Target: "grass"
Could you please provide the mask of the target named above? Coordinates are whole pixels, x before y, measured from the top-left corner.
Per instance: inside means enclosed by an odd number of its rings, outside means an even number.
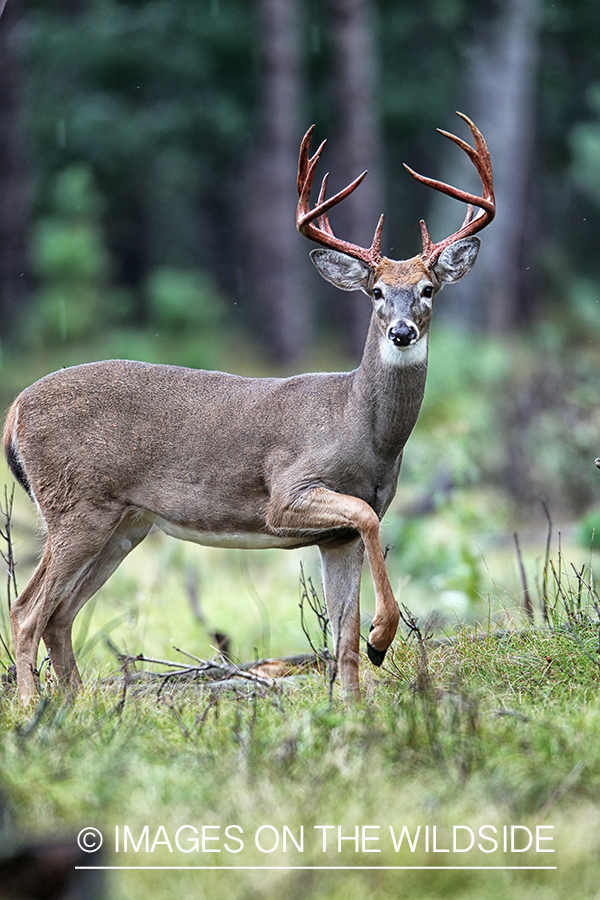
[[[597,642],[597,626],[581,621],[575,638],[567,631],[526,631],[514,638],[475,640],[467,630],[424,654],[417,640],[399,640],[385,671],[365,674],[365,702],[348,710],[337,699],[329,706],[325,682],[312,679],[290,691],[215,697],[198,688],[164,690],[132,688],[123,702],[118,688],[90,682],[72,703],[58,697],[25,714],[9,696],[2,701],[1,764],[6,837],[14,827],[27,834],[72,834],[88,824],[100,828],[113,847],[115,828],[128,826],[136,842],[147,824],[151,851],[115,854],[105,862],[134,865],[344,865],[352,868],[342,872],[122,872],[112,877],[110,897],[173,896],[206,897],[225,891],[232,897],[341,897],[356,889],[366,896],[542,897],[594,896],[599,845],[600,713],[597,702],[598,667],[592,656]],[[468,826],[476,835],[482,826],[523,826],[517,834],[545,825],[555,854],[513,853],[473,851],[463,854],[426,853],[423,835],[415,851],[394,852],[389,826],[397,837],[405,824],[413,839],[418,825],[437,828],[437,849],[451,846],[453,826]],[[355,866],[557,865],[550,871],[363,871]],[[218,854],[180,852],[175,844],[177,828],[209,826]],[[253,841],[259,828],[266,850],[286,828],[298,839],[304,826],[303,854],[288,840],[287,852],[260,853]],[[244,846],[240,854],[227,853],[226,826],[239,825]],[[338,826],[348,838],[359,825],[359,850],[348,840],[338,853]],[[365,845],[382,853],[362,853],[362,826],[377,840]],[[321,825],[333,825],[323,854]],[[186,829],[179,842],[187,850],[193,832]]]

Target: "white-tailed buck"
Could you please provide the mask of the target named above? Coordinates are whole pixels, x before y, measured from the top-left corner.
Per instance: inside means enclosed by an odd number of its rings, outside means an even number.
[[[376,609],[366,649],[373,664],[380,665],[395,635],[400,615],[386,571],[378,527],[395,493],[403,449],[417,419],[425,388],[429,330],[434,297],[444,284],[460,280],[474,265],[480,242],[474,235],[492,220],[495,209],[489,153],[482,135],[466,116],[459,114],[471,128],[476,149],[455,136],[441,131],[469,155],[482,181],[481,197],[410,172],[419,181],[468,204],[466,219],[458,232],[434,245],[422,220],[423,251],[416,257],[398,262],[380,255],[382,216],[369,249],[335,238],[326,214],[357,187],[366,173],[328,200],[325,175],[316,207],[310,210],[309,197],[323,145],[309,158],[310,129],[302,141],[299,157],[297,227],[302,234],[325,247],[310,254],[321,276],[343,290],[362,290],[371,300],[373,312],[360,367],[344,374],[305,374],[284,379],[240,377],[222,373],[127,361],[106,361],[77,366],[50,374],[22,392],[10,408],[4,432],[4,448],[12,473],[34,501],[48,531],[41,563],[11,609],[20,697],[35,695],[38,646],[42,637],[59,680],[80,684],[70,633],[77,613],[154,526],[172,536],[212,546],[247,548],[318,546],[321,552],[325,593],[342,687],[346,693],[359,694],[358,668],[360,641],[359,588],[365,549],[375,586]]]

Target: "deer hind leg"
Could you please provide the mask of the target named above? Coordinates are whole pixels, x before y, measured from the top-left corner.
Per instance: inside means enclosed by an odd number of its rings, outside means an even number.
[[[46,586],[49,579],[52,566],[52,556],[48,540],[39,564],[27,585],[12,605],[10,614],[15,650],[18,690],[21,700],[28,700],[36,695],[35,673],[37,665],[37,651],[42,630],[37,625],[37,614],[43,615],[46,597]]]
[[[268,516],[268,525],[279,533],[302,534],[340,528],[353,529],[359,533],[363,541],[374,581],[376,609],[367,646],[368,655],[372,663],[378,666],[382,664],[386,652],[395,636],[399,620],[399,612],[388,577],[380,541],[378,516],[366,502],[353,496],[338,493],[322,487],[314,487],[284,506],[274,502]]]
[[[18,688],[21,699],[26,700],[32,698],[37,692],[36,671],[39,643],[51,617],[63,599],[74,587],[98,552],[119,523],[123,515],[95,510],[94,515],[73,513],[72,517],[63,517],[58,528],[49,523],[49,533],[42,558],[32,577],[11,608],[11,621],[15,646]]]
[[[332,547],[325,545],[320,546],[325,597],[332,633],[335,654],[342,687],[345,693],[359,697],[360,693],[358,672],[359,668],[360,628],[360,584],[364,550],[364,545],[361,539],[357,539],[341,546]]]
[[[64,596],[50,617],[42,636],[51,659],[53,667],[59,681],[66,686],[76,687],[81,684],[81,678],[76,664],[72,641],[72,626],[77,614],[85,604],[102,586],[114,572],[125,558],[147,535],[151,528],[151,523],[140,520],[136,514],[130,514],[123,519],[104,545],[82,570],[73,586]]]
[[[28,700],[35,696],[37,691],[36,676],[38,650],[40,641],[49,619],[62,598],[81,570],[84,563],[78,557],[72,557],[55,549],[49,537],[41,561],[29,582],[12,606],[10,614],[14,640],[17,671],[17,680],[19,695],[22,700]]]

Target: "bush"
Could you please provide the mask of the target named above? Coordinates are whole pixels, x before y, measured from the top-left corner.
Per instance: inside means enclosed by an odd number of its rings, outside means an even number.
[[[174,334],[182,333],[190,327],[203,333],[215,331],[223,317],[223,302],[206,274],[200,270],[186,270],[168,267],[162,267],[155,270],[148,279],[146,287],[151,323],[156,326]]]
[[[39,280],[39,286],[34,296],[30,314],[27,318],[25,338],[28,344],[46,345],[59,340],[64,342],[90,335],[105,315],[103,308],[110,274],[110,259],[99,217],[102,206],[101,200],[95,189],[92,172],[88,166],[78,163],[65,168],[57,177],[51,191],[50,212],[35,223],[31,246],[33,268]]]

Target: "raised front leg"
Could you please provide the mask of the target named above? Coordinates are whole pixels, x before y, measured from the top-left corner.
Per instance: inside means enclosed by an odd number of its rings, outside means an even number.
[[[353,529],[360,535],[366,551],[374,582],[376,609],[367,646],[369,657],[375,665],[381,665],[387,651],[395,636],[399,620],[399,612],[388,577],[380,541],[378,516],[366,502],[353,496],[337,493],[322,487],[315,487],[296,497],[285,506],[280,506],[273,502],[269,511],[268,522],[273,529],[281,533],[300,534],[332,530],[338,528]],[[356,684],[344,683],[344,677],[350,678],[350,669],[346,669],[347,675],[340,671],[343,689],[356,693]]]

